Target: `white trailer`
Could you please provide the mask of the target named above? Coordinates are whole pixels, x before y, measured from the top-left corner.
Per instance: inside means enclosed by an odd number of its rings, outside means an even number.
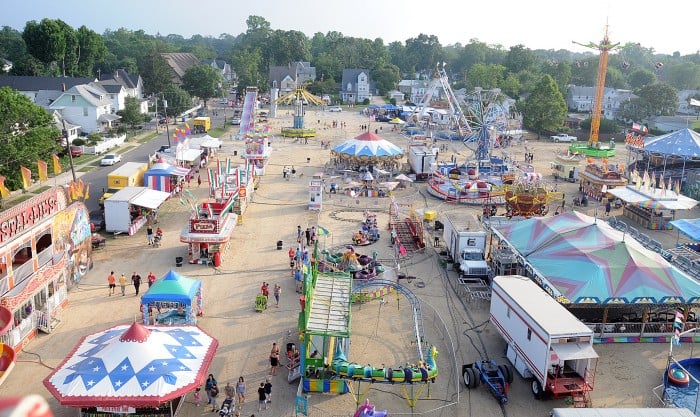
[[[492,296],[490,310],[490,320],[507,343],[507,357],[524,379],[532,378],[531,387],[534,397],[540,399],[550,395],[556,397],[572,395],[575,405],[583,405],[588,403],[588,393],[593,387],[598,355],[593,348],[593,331],[578,319],[537,284],[529,278],[517,275],[495,277],[492,284]]]
[[[436,168],[437,158],[437,148],[433,148],[429,147],[424,144],[414,144],[409,145],[408,156],[408,162],[412,171],[416,176],[416,180],[426,180],[433,172]]]
[[[157,209],[163,202],[169,198],[170,194],[165,192],[149,189],[145,187],[125,187],[114,194],[104,201],[105,231],[112,233],[127,233],[131,236],[142,227],[146,222],[146,218],[140,215],[132,220],[132,206],[148,209]]]
[[[490,269],[485,259],[486,237],[486,233],[482,228],[478,220],[472,214],[465,214],[447,213],[444,215],[443,230],[443,238],[450,256],[455,263],[455,269],[460,270],[460,278],[488,280]]]

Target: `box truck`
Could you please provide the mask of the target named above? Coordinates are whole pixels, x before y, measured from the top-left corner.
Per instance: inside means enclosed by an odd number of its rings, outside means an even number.
[[[195,134],[196,133],[204,133],[208,132],[211,128],[211,121],[210,117],[203,116],[201,117],[195,117],[193,121],[193,126]]]
[[[575,406],[586,406],[589,402],[588,394],[593,388],[598,355],[593,348],[593,330],[589,328],[531,279],[517,275],[494,277],[492,284],[492,295],[490,309],[490,320],[507,343],[506,356],[513,366],[523,378],[530,379],[532,393],[538,400],[547,397],[571,396]]]
[[[416,176],[416,180],[420,181],[423,180],[427,180],[436,168],[437,148],[433,148],[429,147],[424,144],[414,144],[409,145],[408,154],[408,161],[412,171]]]
[[[104,205],[104,201],[118,191],[126,187],[136,187],[143,186],[144,175],[148,168],[148,163],[132,162],[127,162],[109,173],[107,177],[107,187],[99,201],[99,205]]]
[[[490,268],[485,259],[486,241],[486,233],[482,228],[478,220],[473,215],[469,214],[445,213],[443,221],[443,239],[446,245],[450,257],[454,262],[454,268],[460,271],[460,278],[488,280],[490,273]]]

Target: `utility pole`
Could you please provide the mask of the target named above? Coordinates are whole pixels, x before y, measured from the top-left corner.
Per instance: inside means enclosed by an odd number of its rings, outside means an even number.
[[[70,147],[70,143],[68,139],[68,130],[66,129],[66,125],[65,120],[61,114],[62,125],[63,127],[62,134],[64,139],[66,143],[66,148],[69,159],[70,167],[72,175],[73,182],[77,181],[76,175],[74,167],[73,159]]]
[[[169,126],[167,114],[167,100],[164,99],[164,93],[163,95],[163,104],[164,114],[166,126],[166,132],[168,143],[168,145],[169,149],[172,145],[171,144],[169,130]]]

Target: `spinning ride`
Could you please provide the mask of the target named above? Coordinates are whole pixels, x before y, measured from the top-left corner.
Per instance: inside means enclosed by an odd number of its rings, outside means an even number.
[[[322,100],[307,91],[302,84],[290,92],[276,99],[275,103],[280,103],[288,105],[294,105],[294,123],[292,127],[285,127],[280,130],[283,137],[316,137],[316,129],[304,128],[303,120],[305,113],[304,104],[324,105],[325,104]]]

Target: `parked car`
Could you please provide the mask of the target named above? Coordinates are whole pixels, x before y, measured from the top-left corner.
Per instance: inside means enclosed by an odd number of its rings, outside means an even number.
[[[105,219],[103,210],[94,210],[89,212],[89,216],[91,227],[91,231],[94,233],[105,229]]]
[[[82,146],[72,145],[70,147],[70,152],[72,157],[79,157],[83,155],[83,148]]]
[[[381,122],[388,122],[392,119],[389,116],[385,115],[377,115],[375,118],[376,121]]]
[[[111,166],[119,162],[121,162],[121,157],[119,154],[113,153],[109,153],[104,156],[100,162],[101,167],[102,166]]]
[[[170,147],[166,145],[162,145],[158,150],[157,153],[169,153],[171,152],[171,148]]]
[[[160,116],[158,118],[158,124],[161,125],[167,124],[170,123],[171,120],[170,117],[166,117]]]
[[[551,136],[551,139],[555,142],[577,142],[577,137],[568,135],[569,134],[557,134],[559,135],[555,135]]]
[[[328,108],[329,113],[330,112],[342,112],[342,108],[339,106],[332,106]]]
[[[234,125],[240,125],[241,123],[241,118],[239,117],[233,117],[231,120],[231,124]]]

